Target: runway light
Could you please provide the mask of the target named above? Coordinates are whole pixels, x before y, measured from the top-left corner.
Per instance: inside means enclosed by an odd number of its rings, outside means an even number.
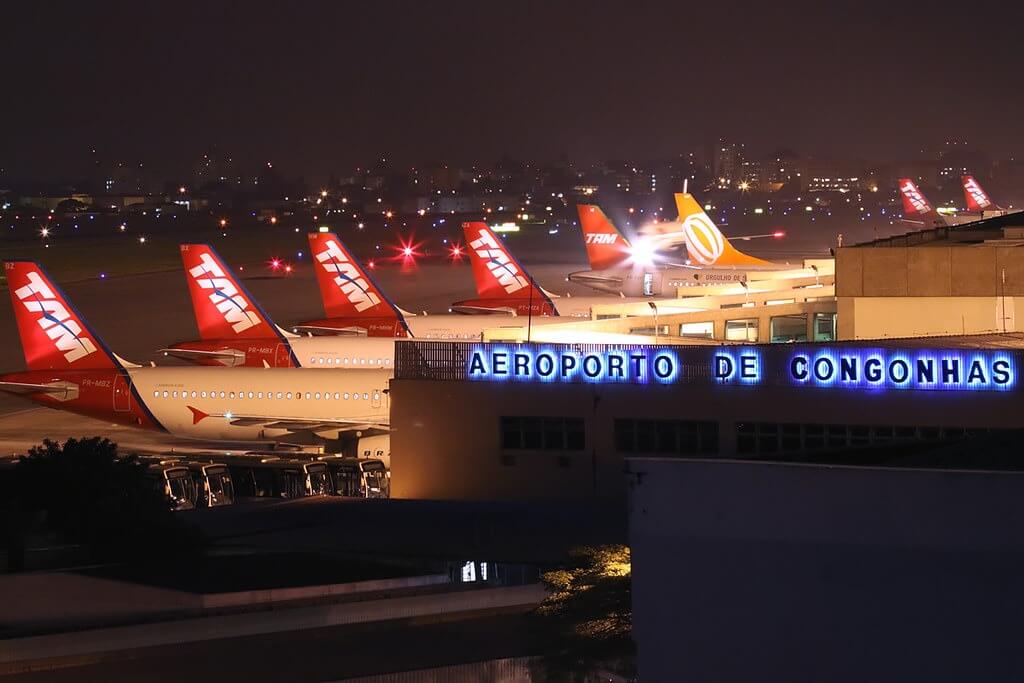
[[[100,273],[99,277],[100,279],[104,279],[106,278],[106,274],[104,273]]]
[[[146,241],[146,237],[144,236],[140,236],[139,239],[140,244],[144,244]]]
[[[275,216],[271,216],[270,219],[270,223],[272,224],[276,224],[277,222],[277,217]]]
[[[219,222],[219,224],[222,228],[227,226],[227,219],[223,218],[221,218]]]
[[[45,238],[49,236],[49,229],[45,227],[41,228],[40,233],[41,237]]]
[[[291,273],[292,271],[292,266],[290,265],[286,265],[284,269],[286,273]]]

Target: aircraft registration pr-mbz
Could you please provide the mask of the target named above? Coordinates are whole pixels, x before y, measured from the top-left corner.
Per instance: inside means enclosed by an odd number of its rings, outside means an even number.
[[[392,372],[379,369],[341,371],[312,369],[197,367],[143,367],[127,362],[110,351],[39,265],[30,261],[4,261],[4,265],[27,370],[0,375],[0,390],[48,407],[134,427],[165,431],[176,436],[208,440],[305,443],[321,439],[337,439],[348,433],[389,430],[388,381]]]
[[[675,197],[679,214],[678,221],[655,224],[637,244],[631,244],[596,205],[579,205],[578,210],[591,270],[570,273],[569,280],[598,290],[628,296],[654,296],[669,292],[674,287],[711,281],[725,282],[740,281],[741,274],[750,271],[788,269],[789,265],[770,262],[744,253],[733,246],[689,193],[677,193]],[[684,244],[688,257],[687,263],[676,263],[663,260],[658,251]],[[706,278],[714,272],[719,278]]]

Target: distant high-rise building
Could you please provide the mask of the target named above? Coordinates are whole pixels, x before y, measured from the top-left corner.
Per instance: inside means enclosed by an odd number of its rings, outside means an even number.
[[[744,160],[744,144],[730,142],[720,139],[715,149],[713,160],[713,170],[717,187],[721,189],[729,188],[741,180],[741,173]]]
[[[968,148],[966,141],[948,141],[939,156],[938,173],[939,177],[938,181],[940,185],[960,185],[961,179],[964,175],[970,175],[982,178],[988,178],[991,174],[991,162],[985,153]]]

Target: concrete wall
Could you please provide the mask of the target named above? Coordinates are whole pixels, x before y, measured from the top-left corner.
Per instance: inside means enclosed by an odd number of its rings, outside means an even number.
[[[1024,651],[1019,646],[1024,587],[1020,540],[1024,534],[1024,475],[1013,474],[775,465],[753,463],[631,459],[630,543],[632,548],[634,637],[638,645],[639,674],[643,680],[728,681],[769,679],[811,681],[1017,681],[1024,677]]]
[[[842,297],[837,300],[837,335],[840,340],[894,338],[946,335],[956,335],[1021,331],[1015,313],[1018,306],[1024,306],[1024,297],[924,297],[902,296],[898,297]]]
[[[839,339],[864,339],[1016,331],[1015,297],[1024,297],[1024,252],[1016,247],[979,246],[936,246],[839,249],[836,260],[836,287]]]

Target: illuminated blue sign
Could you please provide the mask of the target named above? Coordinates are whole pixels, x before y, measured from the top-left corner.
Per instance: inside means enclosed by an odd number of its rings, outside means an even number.
[[[680,366],[677,351],[669,349],[609,349],[597,351],[580,351],[570,348],[512,346],[497,344],[473,345],[467,360],[467,374],[470,379],[503,380],[539,382],[648,383],[674,383],[678,377]]]
[[[790,358],[788,372],[792,382],[817,386],[869,389],[964,390],[1008,390],[1016,384],[1015,366],[1011,358],[1003,354],[994,354],[975,351],[942,351],[924,350],[918,351],[871,349],[845,349],[825,347],[817,351],[796,353]]]
[[[954,350],[919,350],[829,346],[800,347],[784,346],[662,347],[603,347],[586,350],[566,345],[471,344],[465,367],[468,380],[556,383],[579,382],[593,383],[666,384],[704,382],[754,386],[766,383],[840,389],[889,390],[1007,391],[1016,387],[1016,357],[1004,351]]]

